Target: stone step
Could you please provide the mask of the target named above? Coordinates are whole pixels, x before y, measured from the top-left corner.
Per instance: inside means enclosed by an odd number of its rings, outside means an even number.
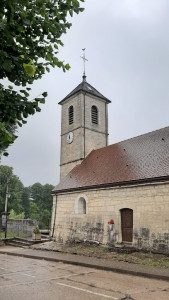
[[[21,241],[14,238],[14,239],[7,240],[4,242],[8,245],[12,245],[10,244],[14,245],[15,244],[17,246],[22,247],[23,246],[28,247],[33,244],[35,243],[32,241]]]
[[[36,240],[16,237],[17,238],[11,238],[4,240],[5,244],[14,246],[19,247],[28,247],[34,244],[42,243],[50,241],[49,240],[49,239],[45,237],[45,239],[42,238],[41,240]]]
[[[10,242],[5,243],[10,246],[19,247],[26,248],[30,246],[30,245],[17,244],[16,242],[8,241]]]
[[[16,237],[12,239],[14,240],[12,241],[20,242],[28,244],[32,244],[32,241],[33,240],[24,238]]]

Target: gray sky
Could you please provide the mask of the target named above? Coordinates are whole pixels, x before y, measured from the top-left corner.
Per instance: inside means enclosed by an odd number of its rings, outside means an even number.
[[[72,27],[62,39],[64,43],[64,47],[60,49],[59,57],[70,63],[71,67],[70,71],[64,73],[59,69],[53,69],[40,80],[32,85],[32,97],[36,96],[42,92],[47,91],[48,95],[45,105],[41,105],[42,111],[28,118],[28,123],[21,128],[18,133],[19,137],[9,149],[9,156],[2,159],[1,164],[12,166],[15,174],[19,177],[25,186],[31,185],[36,182],[45,183],[56,185],[59,181],[60,137],[61,108],[57,103],[62,99],[82,81],[83,65],[81,58],[82,48],[86,47],[86,56],[88,60],[86,68],[87,81],[113,102],[109,106],[109,144],[111,144],[164,127],[169,126],[169,0],[87,0],[83,5],[85,11],[72,19]]]

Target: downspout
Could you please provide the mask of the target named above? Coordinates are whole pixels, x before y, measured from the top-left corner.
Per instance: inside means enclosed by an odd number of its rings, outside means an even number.
[[[51,238],[52,237],[53,239],[54,235],[55,225],[56,221],[56,217],[57,205],[57,194],[56,196],[56,202],[55,207],[54,220],[52,232]]]

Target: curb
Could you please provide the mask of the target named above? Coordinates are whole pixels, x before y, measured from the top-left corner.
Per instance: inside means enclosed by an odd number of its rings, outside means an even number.
[[[81,262],[72,261],[64,259],[60,259],[42,256],[38,256],[34,255],[24,254],[12,252],[0,251],[0,254],[4,254],[14,256],[23,257],[33,259],[43,260],[55,262],[61,262],[65,264],[74,265],[84,267],[86,267],[99,270],[109,271],[122,274],[131,275],[141,277],[145,277],[145,278],[161,280],[165,281],[169,281],[169,276],[156,274],[140,272],[141,271],[136,271],[124,269],[119,269],[114,267],[110,267],[92,264],[85,263]]]

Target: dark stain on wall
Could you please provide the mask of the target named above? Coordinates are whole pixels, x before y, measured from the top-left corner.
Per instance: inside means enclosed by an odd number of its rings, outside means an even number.
[[[78,222],[75,223],[71,222],[69,229],[69,233],[67,239],[68,242],[77,241],[85,241],[83,240],[92,241],[96,241],[102,244],[104,232],[104,224],[99,222],[95,224],[95,225],[89,222],[84,223],[86,224],[81,224]]]
[[[151,232],[153,233],[151,233],[149,228],[140,228],[140,230],[135,230],[133,236],[136,242],[135,243],[135,247],[139,249],[151,251],[157,253],[161,253],[168,254],[169,252],[169,233],[158,233],[158,234]]]

